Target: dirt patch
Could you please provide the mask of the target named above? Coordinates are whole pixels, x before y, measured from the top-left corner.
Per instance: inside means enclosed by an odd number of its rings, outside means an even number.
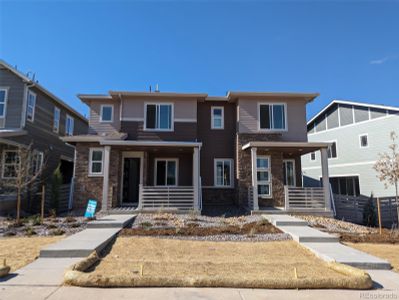
[[[144,225],[140,228],[136,228],[124,229],[121,234],[127,236],[199,236],[222,235],[226,234],[241,235],[270,234],[275,234],[282,233],[281,231],[265,220],[256,222],[246,223],[239,225],[229,225],[225,224],[217,227],[202,227],[196,223],[188,223],[183,227],[168,228],[152,227],[148,225]]]
[[[380,232],[374,232],[366,234],[345,233],[341,233],[340,236],[341,241],[345,242],[356,243],[371,243],[382,244],[380,243],[387,244],[398,244],[399,246],[399,230],[393,230],[383,229],[381,234],[378,233]]]
[[[82,286],[99,286],[103,287],[132,286],[225,287],[258,288],[371,288],[372,281],[367,274],[360,270],[336,264],[329,264],[319,259],[297,243],[292,241],[259,243],[233,242],[185,241],[144,237],[119,237],[108,254],[88,273],[73,271],[68,272],[66,276],[66,283]]]
[[[399,272],[399,244],[384,244],[372,243],[374,244],[366,243],[344,243],[347,245],[354,248],[389,261],[393,267],[396,272]]]
[[[11,272],[12,272],[34,261],[38,256],[41,248],[49,244],[55,243],[63,238],[62,236],[55,236],[51,237],[22,237],[0,238],[0,261],[2,265],[3,259],[6,259],[7,263],[11,268]]]

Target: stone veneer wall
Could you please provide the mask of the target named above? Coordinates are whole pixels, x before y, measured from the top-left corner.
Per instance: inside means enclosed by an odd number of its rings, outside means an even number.
[[[242,150],[242,146],[252,141],[281,141],[281,134],[241,134],[243,133],[237,135],[236,141],[237,143],[237,158],[236,156],[237,166],[236,170],[238,181],[238,198],[240,206],[246,206],[248,201],[248,189],[252,183],[251,156],[251,149]],[[282,164],[283,156],[281,152],[265,151],[258,147],[257,155],[271,155],[272,187],[272,199],[263,199],[259,198],[259,206],[280,206],[284,205],[283,169],[282,168]]]
[[[203,188],[202,191],[202,199],[203,207],[222,206],[226,206],[224,207],[235,205],[237,205],[237,189],[235,188]]]

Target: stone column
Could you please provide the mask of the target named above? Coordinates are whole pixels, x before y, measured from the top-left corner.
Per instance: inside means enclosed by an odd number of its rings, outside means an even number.
[[[257,175],[257,149],[256,147],[252,147],[251,150],[251,157],[252,177],[253,197],[253,210],[259,210],[258,199],[258,194]]]
[[[200,191],[199,190],[199,165],[200,167],[199,160],[199,147],[194,147],[193,156],[193,179],[194,199],[194,208],[195,212],[200,210],[200,205],[199,200],[200,202],[199,195]]]
[[[101,210],[103,211],[107,211],[108,209],[108,204],[109,184],[109,169],[110,157],[111,147],[109,146],[105,146],[104,148],[103,169],[103,182],[102,201]]]
[[[321,159],[322,179],[324,192],[325,210],[329,211],[331,210],[330,191],[329,173],[328,170],[328,157],[327,148],[323,148],[320,150],[321,154]]]

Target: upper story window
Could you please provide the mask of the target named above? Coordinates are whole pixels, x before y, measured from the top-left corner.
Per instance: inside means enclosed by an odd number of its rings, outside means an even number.
[[[28,91],[27,100],[27,106],[26,119],[31,122],[35,121],[34,120],[35,113],[36,99],[36,95],[34,92],[30,91]]]
[[[58,107],[54,107],[53,125],[53,132],[57,133],[59,132],[60,116],[60,109]]]
[[[65,131],[66,135],[72,136],[74,131],[74,118],[69,115],[67,115],[66,118]]]
[[[310,155],[310,159],[311,161],[315,161],[316,159],[316,152],[311,152]]]
[[[331,144],[328,148],[327,150],[328,156],[328,158],[337,158],[337,144],[334,140],[334,142],[331,142]]]
[[[20,160],[19,156],[18,151],[14,150],[5,150],[4,152],[3,150],[2,163],[2,178],[9,179],[15,178],[17,177],[18,169],[20,164]]]
[[[8,90],[3,88],[0,88],[0,118],[4,118],[6,114],[7,95]]]
[[[279,131],[283,131],[287,129],[286,122],[286,104],[282,103],[275,104],[267,103],[259,104],[258,113],[259,125],[259,129],[262,130]]]
[[[148,130],[173,131],[173,104],[145,104],[145,129]]]
[[[360,135],[359,138],[360,147],[363,148],[367,148],[369,144],[368,143],[368,135],[366,134],[362,134],[364,135]]]
[[[233,160],[231,159],[215,159],[214,164],[214,185],[220,187],[232,187],[233,185],[232,175],[233,173]]]
[[[101,105],[101,111],[100,118],[100,122],[113,122],[113,105]]]
[[[103,173],[103,165],[104,149],[102,148],[90,148],[89,158],[89,175],[94,176],[102,175]]]
[[[214,129],[223,129],[224,127],[224,108],[222,107],[212,107],[211,110],[212,117],[211,118],[211,128]]]

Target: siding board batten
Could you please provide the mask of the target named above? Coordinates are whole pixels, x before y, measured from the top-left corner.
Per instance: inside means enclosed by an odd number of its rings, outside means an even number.
[[[109,146],[105,146],[104,149],[104,154],[103,181],[102,200],[101,210],[103,211],[107,211],[108,209],[108,204],[109,184],[109,169],[110,155],[111,147]]]

